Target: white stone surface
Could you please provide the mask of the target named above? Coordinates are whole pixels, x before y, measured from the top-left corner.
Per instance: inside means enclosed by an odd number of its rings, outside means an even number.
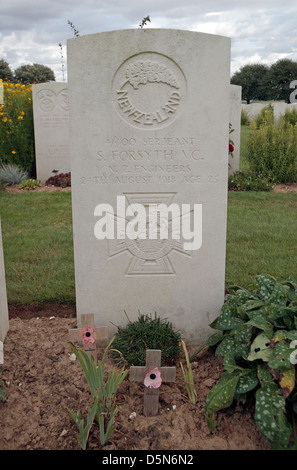
[[[240,169],[240,144],[241,122],[241,103],[242,87],[240,86],[230,84],[230,122],[234,131],[230,135],[230,137],[234,143],[234,148],[233,157],[229,155],[229,174],[232,174]]]
[[[138,29],[99,33],[70,39],[67,44],[71,170],[77,314],[79,326],[81,313],[94,313],[96,325],[108,326],[111,335],[127,323],[126,313],[131,321],[137,320],[139,314],[157,314],[170,320],[175,328],[179,329],[188,343],[196,344],[206,339],[212,331],[208,325],[219,314],[224,298],[226,232],[230,85],[230,38],[180,30]],[[95,206],[108,202],[116,212],[117,196],[125,196],[127,205],[133,203],[150,204],[154,203],[202,205],[202,247],[195,251],[186,251],[180,240],[98,240],[94,235],[94,227],[99,218],[94,216]]]
[[[7,299],[6,283],[5,276],[5,270],[2,239],[1,220],[0,221],[0,341],[4,342],[9,326],[8,308]]]
[[[60,174],[71,171],[70,165],[69,144],[69,117],[68,94],[68,88],[67,83],[57,82],[47,82],[39,84],[32,85],[35,144],[36,166],[37,179],[44,183],[49,177],[53,176],[52,170],[57,170]]]
[[[259,102],[247,104],[243,103],[242,104],[242,109],[246,111],[247,112],[250,119],[255,119],[264,107],[270,104],[273,106],[274,116],[276,122],[278,121],[280,116],[285,114],[286,110],[288,110],[297,109],[297,103],[274,102],[272,101],[273,102],[257,103]]]

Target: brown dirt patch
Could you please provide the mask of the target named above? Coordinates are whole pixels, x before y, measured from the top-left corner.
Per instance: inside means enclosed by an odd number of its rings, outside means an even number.
[[[89,406],[89,396],[84,375],[78,362],[69,360],[71,352],[68,342],[68,328],[76,328],[75,307],[56,305],[36,306],[10,306],[10,327],[4,343],[4,364],[0,366],[5,384],[6,403],[0,400],[0,450],[80,450],[76,437],[77,429],[68,414],[63,411],[68,407],[73,410],[84,412]],[[118,411],[117,420],[117,430],[103,450],[268,450],[254,422],[254,409],[252,403],[232,407],[219,414],[222,418],[215,432],[210,432],[207,426],[204,413],[204,406],[207,394],[220,377],[223,370],[222,360],[213,356],[209,351],[205,350],[200,354],[192,365],[198,401],[195,406],[190,404],[187,397],[180,367],[177,363],[177,379],[175,384],[162,384],[160,392],[159,416],[148,418],[143,415],[143,385],[125,380],[121,386],[117,398]],[[95,433],[90,436],[89,449],[100,449]],[[189,347],[189,354],[194,353],[196,346]],[[137,413],[134,419],[129,418],[132,412]],[[108,368],[114,367],[112,362],[108,362]],[[99,359],[103,351],[102,347],[99,351]]]
[[[36,192],[69,192],[71,191],[71,187],[66,187],[64,188],[51,185],[47,186],[48,185],[43,185],[34,189],[35,190],[23,189],[19,189],[20,184],[15,185],[6,186],[5,188],[5,192],[12,193],[26,193],[31,192],[29,193]]]
[[[293,183],[289,185],[285,184],[278,184],[274,186],[273,191],[273,192],[284,193],[297,193],[297,183]]]

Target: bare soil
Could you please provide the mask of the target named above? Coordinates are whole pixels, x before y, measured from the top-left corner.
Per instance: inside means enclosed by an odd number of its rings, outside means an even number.
[[[4,390],[7,398],[6,402],[0,401],[0,450],[81,450],[76,438],[77,428],[66,411],[67,408],[84,413],[90,405],[90,397],[83,372],[78,362],[70,359],[71,351],[68,340],[68,329],[77,327],[75,307],[51,304],[47,306],[9,306],[10,327],[4,343],[4,364],[0,366],[5,384]],[[122,383],[117,396],[118,415],[116,419],[117,429],[103,449],[99,445],[95,427],[90,436],[88,449],[113,450],[268,450],[254,422],[254,406],[252,402],[237,406],[233,406],[220,413],[220,421],[215,431],[211,433],[207,426],[204,411],[204,406],[207,395],[212,387],[219,379],[223,370],[222,359],[216,357],[205,349],[192,364],[195,386],[198,399],[195,406],[189,403],[180,366],[176,363],[177,373],[176,383],[170,384],[163,383],[160,389],[159,415],[147,418],[143,414],[143,384],[129,382],[128,378]],[[107,370],[114,367],[113,363],[108,359]],[[189,355],[196,351],[196,346],[190,346]],[[99,359],[103,352],[104,348],[99,348]],[[131,417],[131,413],[136,413],[135,418]]]
[[[0,450],[81,450],[76,438],[77,428],[66,410],[81,411],[84,415],[90,404],[90,397],[83,372],[78,362],[71,360],[71,351],[68,338],[68,329],[77,327],[75,307],[60,304],[41,305],[9,306],[9,330],[4,343],[4,364],[1,365],[2,377],[5,383],[4,390],[7,400],[0,400]],[[143,400],[144,384],[131,383],[127,378],[122,384],[117,395],[118,414],[116,420],[117,428],[110,440],[103,448],[99,445],[95,426],[90,435],[88,449],[95,449],[107,451],[140,450],[148,451],[161,450],[269,450],[261,436],[254,422],[254,405],[252,401],[239,405],[234,405],[218,414],[218,427],[212,432],[208,429],[204,412],[204,406],[208,393],[219,379],[223,371],[222,358],[218,358],[206,349],[199,353],[192,367],[197,399],[196,405],[192,405],[188,399],[180,365],[176,363],[177,371],[176,383],[161,385],[159,411],[157,416],[148,418],[143,415]],[[290,185],[275,185],[273,192],[297,192],[297,183]],[[33,192],[71,191],[71,187],[63,188],[44,185]],[[5,188],[7,192],[19,193],[30,192],[15,185]],[[187,348],[190,355],[197,349],[198,345]],[[114,367],[112,360],[107,361],[107,371]],[[100,358],[104,349],[99,347],[98,357]]]

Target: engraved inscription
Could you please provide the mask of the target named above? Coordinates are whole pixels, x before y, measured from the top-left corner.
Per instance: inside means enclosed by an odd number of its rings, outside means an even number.
[[[199,147],[198,139],[193,136],[131,137],[112,136],[107,138],[102,144],[102,150],[98,150],[94,155],[94,162],[96,166],[92,174],[82,175],[80,179],[80,184],[85,186],[104,185],[113,185],[121,187],[125,185],[134,185],[138,187],[157,184],[169,186],[177,184],[196,185],[213,185],[223,183],[224,179],[222,175],[208,173],[206,165],[207,161]]]
[[[192,256],[191,252],[187,251],[183,248],[182,240],[173,239],[169,237],[166,239],[160,239],[157,235],[155,239],[116,239],[108,240],[109,244],[109,257],[111,258],[124,252],[127,252],[132,256],[126,271],[126,275],[154,275],[158,274],[165,275],[174,275],[175,271],[170,259],[170,254],[174,251],[191,258]],[[170,205],[175,196],[175,193],[124,193],[128,204],[141,204],[144,206],[151,204],[163,204]],[[159,224],[163,223],[161,218]],[[116,217],[121,217],[118,213]],[[148,227],[149,220],[146,222]]]
[[[59,112],[68,112],[69,108],[68,96],[68,92],[67,88],[61,90],[58,94],[49,89],[40,90],[36,96],[37,104],[39,109],[45,113],[51,113],[55,110]]]
[[[180,113],[186,98],[186,81],[182,71],[178,65],[171,59],[159,53],[145,52],[132,57],[128,59],[120,66],[115,75],[112,86],[112,91],[114,104],[117,111],[122,118],[132,126],[145,129],[161,128],[171,123]]]

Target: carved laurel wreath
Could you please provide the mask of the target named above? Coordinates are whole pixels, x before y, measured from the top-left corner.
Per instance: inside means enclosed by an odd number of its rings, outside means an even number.
[[[144,85],[148,83],[164,83],[168,85],[177,89],[180,87],[178,81],[171,70],[167,68],[164,64],[148,60],[146,61],[137,61],[127,67],[126,73],[126,77],[129,82],[134,89],[138,89],[140,84]]]

